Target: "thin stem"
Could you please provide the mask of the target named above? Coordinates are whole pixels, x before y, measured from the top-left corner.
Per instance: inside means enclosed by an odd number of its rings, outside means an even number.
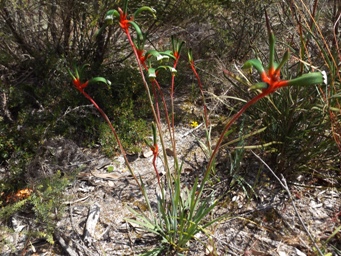
[[[203,101],[204,107],[204,117],[206,129],[208,129],[209,125],[209,123],[207,109],[205,98],[203,90],[203,88],[199,74],[197,72],[193,61],[191,61],[190,64],[192,70],[197,80],[201,94],[201,96]]]
[[[152,163],[157,177],[159,187],[161,188],[160,177],[159,173],[157,169],[156,162],[157,157],[157,153],[154,153],[153,151],[154,156],[153,154],[153,159]]]
[[[168,128],[171,141],[173,140],[173,135],[172,135],[170,122],[167,105],[161,88],[156,78],[152,80],[153,90],[155,104],[157,104],[157,96],[157,91],[161,97],[162,102],[164,107],[166,121]],[[157,105],[157,109],[156,109],[158,118],[159,119],[155,121],[159,121],[161,120],[160,115],[160,111]],[[148,72],[148,67],[145,63],[140,61],[144,69]],[[156,86],[157,90],[154,90]]]
[[[155,121],[156,121],[156,125],[159,132],[160,144],[161,142],[162,149],[164,156],[166,156],[166,149],[165,144],[163,139],[162,130],[160,122],[158,122],[158,116],[156,112],[153,104],[153,100],[151,95],[150,90],[143,71],[143,67],[139,58],[138,52],[129,32],[130,31],[124,31],[127,33],[125,33],[132,48],[138,65],[139,71],[140,74],[148,96],[149,101]],[[169,166],[167,157],[165,157],[165,162],[164,161],[165,167],[168,171],[169,170]],[[161,191],[163,191],[162,188]]]
[[[233,123],[251,106],[261,99],[269,94],[269,91],[266,90],[256,96],[245,104],[226,124],[218,140],[211,156],[208,163],[199,191],[198,195],[197,193],[196,202],[200,198],[203,191],[204,185],[212,169],[215,158],[226,133]]]
[[[210,132],[209,127],[210,123],[209,122],[209,117],[208,117],[206,101],[203,88],[200,77],[195,67],[193,59],[191,62],[190,60],[190,64],[192,71],[194,74],[197,80],[201,95],[203,103],[204,115],[205,130],[206,134],[207,144],[208,154],[211,155],[212,155],[211,144]]]
[[[152,83],[152,86],[154,98],[154,102],[157,115],[157,118],[156,122],[160,122],[161,118],[160,115],[160,111],[158,101],[158,97],[156,89],[156,85],[153,81]]]
[[[166,122],[168,127],[169,133],[172,141],[172,139],[173,139],[171,131],[171,124],[170,122],[168,110],[164,95],[160,86],[157,80],[155,79],[154,78],[153,82],[157,88],[162,100],[165,113]]]
[[[174,95],[175,79],[175,75],[176,74],[172,73],[171,80],[170,99],[171,97],[171,119],[172,117],[171,126],[171,137],[172,147],[174,154],[175,169],[177,170],[178,168],[178,163],[176,146],[175,129],[175,121],[174,102]],[[180,55],[177,55],[173,65],[173,68],[176,69],[177,67],[178,62],[179,58]]]
[[[259,156],[251,150],[251,151],[255,157],[256,156],[267,168],[278,181],[281,186],[285,189],[292,203],[292,205],[297,216],[299,220],[305,231],[314,245],[316,249],[319,253],[322,256],[324,255],[316,243],[314,238],[306,226],[302,219],[296,206],[294,198],[293,198],[289,188],[287,184],[287,182],[283,175],[281,173],[282,179],[282,180],[278,177],[265,161]]]
[[[171,83],[170,95],[171,103],[171,119],[172,117],[171,123],[171,127],[172,135],[171,133],[172,141],[172,146],[174,154],[174,158],[175,160],[177,159],[176,156],[177,155],[176,150],[176,146],[175,129],[175,121],[174,104],[174,92],[175,80],[175,76],[176,75],[172,74]],[[176,166],[174,167],[178,168],[178,164],[176,160],[175,162]]]
[[[105,120],[109,126],[114,135],[115,138],[119,146],[121,153],[123,156],[125,163],[127,166],[129,171],[137,183],[141,191],[142,191],[142,187],[132,169],[126,156],[126,153],[124,149],[117,133],[116,132],[116,131],[108,117],[105,113],[97,104],[92,98],[91,96],[84,91],[81,91],[81,92],[95,107],[100,113]]]

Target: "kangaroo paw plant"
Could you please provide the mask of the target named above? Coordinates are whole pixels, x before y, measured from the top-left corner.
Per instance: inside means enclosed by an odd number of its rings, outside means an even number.
[[[226,124],[213,152],[206,171],[207,174],[212,167],[215,156],[223,140],[224,135],[235,121],[251,106],[263,98],[275,92],[280,88],[290,86],[306,86],[310,85],[327,84],[327,76],[325,71],[308,73],[296,78],[288,80],[281,80],[280,73],[282,66],[289,60],[289,50],[286,51],[279,65],[274,61],[275,51],[275,36],[270,26],[270,22],[266,14],[266,22],[269,38],[269,64],[267,68],[265,68],[259,59],[252,59],[247,61],[242,68],[245,69],[255,68],[259,73],[261,81],[251,86],[248,90],[255,90],[260,89],[262,93],[260,93],[245,104]],[[223,71],[229,76],[229,71],[225,70]]]
[[[138,218],[134,220],[130,219],[128,221],[137,223],[148,231],[160,236],[162,241],[161,246],[149,252],[150,256],[169,251],[180,253],[188,251],[189,243],[197,233],[201,232],[205,233],[205,228],[220,219],[207,220],[208,216],[214,208],[217,202],[215,198],[204,198],[203,193],[207,182],[215,166],[215,159],[220,146],[226,133],[233,123],[251,106],[261,99],[273,93],[278,89],[286,86],[311,85],[327,83],[325,72],[312,72],[293,79],[286,80],[281,78],[280,73],[283,66],[289,58],[289,51],[286,51],[280,63],[276,64],[274,60],[275,52],[275,37],[270,27],[269,19],[266,14],[266,23],[269,36],[269,65],[265,68],[259,59],[251,59],[243,65],[244,70],[254,68],[258,71],[261,81],[251,86],[249,89],[261,92],[245,104],[226,124],[213,151],[210,150],[208,156],[209,160],[204,173],[202,180],[196,179],[190,188],[182,189],[180,177],[182,166],[178,161],[176,150],[176,142],[174,130],[174,92],[175,78],[183,42],[172,37],[172,49],[164,51],[153,49],[145,50],[145,44],[146,36],[136,21],[137,17],[143,12],[149,13],[155,18],[155,10],[145,6],[140,8],[129,16],[128,12],[128,1],[124,1],[124,9],[110,10],[105,14],[105,25],[98,30],[97,34],[102,33],[106,27],[118,25],[125,34],[133,52],[149,102],[154,121],[152,125],[153,133],[153,143],[146,141],[153,153],[153,167],[156,175],[158,187],[157,197],[157,213],[151,206],[142,178],[137,178],[125,156],[125,152],[113,126],[105,113],[85,91],[88,84],[99,82],[110,85],[109,81],[101,77],[97,77],[85,82],[81,81],[79,70],[75,69],[74,73],[69,71],[73,79],[73,83],[77,90],[83,94],[97,109],[110,127],[120,147],[121,153],[125,158],[126,164],[139,187],[148,205],[149,214],[141,213],[135,210],[130,209]],[[164,132],[161,128],[161,119],[159,103],[161,98],[165,115],[164,123],[168,126],[168,132],[171,139],[174,161],[174,167],[170,168],[164,140]],[[171,98],[170,115],[168,113],[168,107],[157,79],[162,70],[168,70],[171,78],[169,92]],[[204,121],[207,132],[208,148],[211,149],[210,142],[209,128],[210,124],[204,98],[203,87],[196,69],[191,50],[188,55],[191,68],[198,82],[204,103]],[[159,148],[163,153],[163,165],[166,175],[161,179],[155,162],[159,156]]]

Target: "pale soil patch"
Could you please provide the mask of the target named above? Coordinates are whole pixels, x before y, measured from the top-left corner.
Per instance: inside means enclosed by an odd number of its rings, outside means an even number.
[[[2,228],[1,235],[2,242],[6,241],[6,245],[2,249],[2,255],[135,255],[157,246],[160,242],[155,235],[147,233],[136,226],[128,223],[125,218],[134,218],[127,206],[148,214],[142,195],[128,171],[121,156],[109,159],[100,154],[98,150],[80,149],[73,142],[60,139],[63,143],[53,143],[62,153],[64,160],[68,157],[68,161],[58,163],[58,169],[68,165],[77,167],[85,163],[86,167],[78,175],[77,179],[65,190],[65,202],[67,209],[62,219],[58,220],[54,236],[55,244],[51,245],[43,240],[33,240],[26,235],[28,230],[39,230],[39,223],[34,223],[34,217],[21,213],[17,214],[5,225],[9,227],[21,227],[15,231]],[[257,197],[252,196],[248,199],[241,189],[229,190],[222,174],[221,181],[216,183],[213,188],[217,196],[224,195],[211,217],[227,214],[226,218],[207,229],[206,234],[200,233],[190,245],[189,255],[314,255],[313,245],[302,226],[285,191],[274,180],[264,181],[264,186],[256,188]],[[306,226],[321,246],[340,224],[340,213],[341,207],[340,192],[335,188],[326,188],[319,186],[304,186],[304,181],[299,184],[290,186],[298,211]],[[191,133],[189,127],[176,127],[178,154],[184,162],[183,181],[184,185],[191,185],[193,178],[202,174],[205,158],[195,138],[203,134],[202,127]],[[148,156],[148,148],[141,154],[129,156],[133,170],[144,180],[152,206],[156,205],[157,182],[152,165],[152,156]],[[54,163],[50,163],[45,151],[39,158],[45,155],[44,168],[50,168]],[[339,234],[332,240],[332,244],[340,250]],[[160,173],[163,166],[161,156],[157,163]],[[250,181],[256,173],[249,172]],[[113,166],[113,171],[108,173],[108,166]],[[171,167],[174,159],[169,157]]]

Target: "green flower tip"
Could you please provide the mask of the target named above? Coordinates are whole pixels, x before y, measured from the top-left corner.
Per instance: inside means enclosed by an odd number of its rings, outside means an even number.
[[[251,86],[248,90],[248,91],[262,89],[262,90],[268,88],[269,85],[267,83],[263,82],[258,82],[260,83],[257,83]]]
[[[177,70],[175,68],[171,67],[170,68],[171,73],[175,74],[176,72],[177,74]]]
[[[323,84],[327,84],[327,75],[325,71],[320,71],[322,72],[315,72],[304,74],[302,76],[292,79],[288,81],[288,85],[300,85],[304,86],[311,85]]]
[[[150,8],[151,10],[151,12],[154,18],[156,18],[156,13],[157,13],[156,9],[152,8]]]
[[[156,70],[153,68],[149,68],[148,71],[148,77],[151,79],[155,79],[156,77]]]
[[[108,80],[108,79],[101,77],[95,77],[91,79],[90,78],[89,83],[94,83],[101,82],[109,86],[111,86],[111,81]]]
[[[134,19],[135,18],[142,12],[146,11],[151,13],[154,19],[156,19],[156,10],[153,8],[146,6],[142,6],[144,7],[140,7],[138,10],[137,9],[133,15]]]
[[[324,71],[321,71],[321,73],[323,78],[323,82],[326,86],[328,83],[326,71],[322,70]]]
[[[169,57],[169,56],[159,54],[159,55],[156,56],[157,61],[162,61],[160,60],[167,59],[168,61]]]
[[[247,69],[252,70],[253,66],[260,74],[264,72],[264,68],[260,60],[256,59],[251,59],[244,63],[244,66],[243,64],[242,69],[246,70]]]
[[[190,63],[194,62],[193,61],[193,58],[192,49],[189,49],[188,52],[188,58]]]
[[[118,18],[120,17],[120,13],[119,15],[118,11],[114,10],[110,10],[106,13],[105,17],[105,21],[106,23],[111,25],[112,24],[115,17]]]
[[[113,14],[110,14],[105,17],[105,21],[110,21],[114,19],[114,18]]]

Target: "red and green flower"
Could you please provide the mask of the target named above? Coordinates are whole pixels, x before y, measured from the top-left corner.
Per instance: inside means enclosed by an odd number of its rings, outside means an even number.
[[[257,70],[260,75],[261,82],[255,84],[249,89],[261,89],[264,96],[270,94],[274,92],[278,89],[282,87],[290,86],[295,85],[309,85],[320,84],[324,83],[327,84],[327,77],[325,71],[318,72],[314,72],[308,73],[296,78],[288,80],[282,80],[280,77],[280,73],[281,69],[288,60],[289,58],[289,51],[287,50],[284,55],[279,65],[274,61],[275,51],[275,37],[273,31],[271,30],[268,18],[266,14],[266,22],[269,35],[269,65],[266,70],[259,59],[252,59],[248,61],[243,65],[243,69],[249,69],[253,67]]]
[[[68,71],[73,80],[72,81],[73,85],[75,86],[77,90],[84,94],[84,89],[91,83],[102,82],[110,86],[111,84],[112,83],[108,80],[102,77],[95,77],[91,79],[84,82],[81,81],[81,79],[80,74],[83,72],[84,68],[88,65],[85,65],[80,68],[75,68],[73,74],[68,68]]]

